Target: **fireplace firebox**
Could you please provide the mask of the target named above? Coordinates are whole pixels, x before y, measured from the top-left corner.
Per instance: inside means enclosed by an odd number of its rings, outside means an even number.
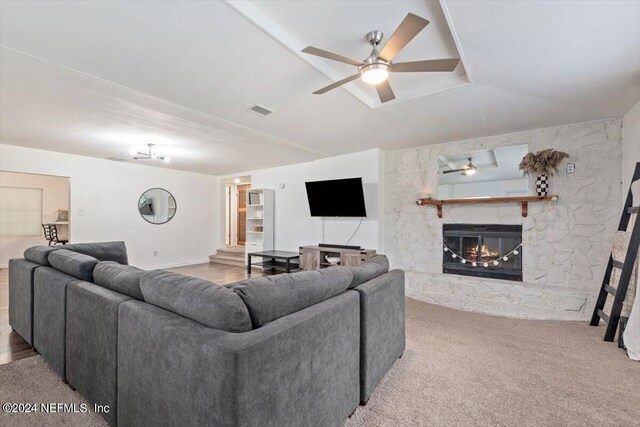
[[[522,225],[465,224],[443,224],[443,243],[448,250],[443,252],[443,273],[517,281],[522,281],[522,250],[520,246],[522,242]],[[502,258],[509,253],[506,261]],[[517,253],[511,253],[517,248]]]

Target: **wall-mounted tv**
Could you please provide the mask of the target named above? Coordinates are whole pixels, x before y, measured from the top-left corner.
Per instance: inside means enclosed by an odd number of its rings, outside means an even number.
[[[345,179],[307,182],[305,183],[310,212],[312,217],[366,217],[366,212],[362,180],[361,178],[349,178]]]

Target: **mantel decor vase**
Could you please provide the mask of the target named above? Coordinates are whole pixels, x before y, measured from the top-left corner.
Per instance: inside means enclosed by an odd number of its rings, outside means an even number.
[[[536,178],[536,192],[539,197],[544,197],[547,195],[549,186],[548,183],[548,179],[547,175],[541,175]]]

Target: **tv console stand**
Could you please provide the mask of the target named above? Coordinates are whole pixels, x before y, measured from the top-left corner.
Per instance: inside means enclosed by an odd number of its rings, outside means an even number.
[[[316,246],[303,246],[299,248],[300,258],[300,268],[306,271],[322,269],[334,265],[327,261],[326,257],[332,258],[339,257],[340,261],[337,265],[354,267],[359,266],[368,261],[370,257],[376,254],[376,250],[368,249],[358,249],[351,247],[345,247],[342,245],[329,246],[324,244]]]
[[[317,247],[326,248],[332,248],[349,249],[359,250],[363,249],[359,246],[348,245],[330,244],[321,243],[317,245],[319,246]]]

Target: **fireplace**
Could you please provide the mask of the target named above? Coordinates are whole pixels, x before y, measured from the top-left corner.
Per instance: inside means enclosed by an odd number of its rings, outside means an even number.
[[[522,225],[516,225],[463,224],[443,224],[443,241],[445,248],[443,255],[443,273],[517,281],[522,281]],[[507,260],[503,260],[506,255]]]

